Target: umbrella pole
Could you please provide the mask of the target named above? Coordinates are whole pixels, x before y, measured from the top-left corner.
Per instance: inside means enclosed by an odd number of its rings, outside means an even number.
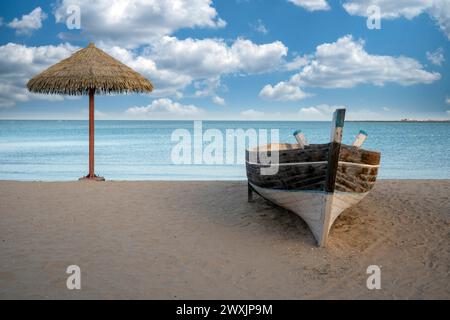
[[[88,177],[91,178],[95,178],[94,167],[94,89],[89,89],[89,173]]]
[[[81,180],[88,179],[86,180],[104,181],[105,179],[101,177],[95,175],[94,162],[94,135],[95,131],[94,124],[94,118],[95,114],[94,107],[94,99],[95,89],[89,89],[89,173],[86,177],[79,179]]]

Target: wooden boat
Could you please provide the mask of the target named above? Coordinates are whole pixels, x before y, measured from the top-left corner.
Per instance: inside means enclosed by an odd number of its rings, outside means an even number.
[[[246,166],[248,181],[248,199],[252,202],[253,192],[277,205],[298,214],[309,226],[319,246],[326,246],[329,232],[335,220],[343,211],[357,203],[366,196],[373,187],[377,177],[381,156],[379,152],[361,149],[356,141],[353,146],[341,144],[345,114],[345,109],[339,109],[334,112],[331,143],[306,145],[298,144],[270,144],[246,151]],[[269,163],[261,161],[263,154],[273,156],[274,152],[278,152],[279,163]],[[262,169],[271,166],[279,166],[275,174],[262,174]]]

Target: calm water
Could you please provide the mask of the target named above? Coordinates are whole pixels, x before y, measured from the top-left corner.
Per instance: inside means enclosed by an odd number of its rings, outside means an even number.
[[[96,121],[96,172],[108,179],[125,180],[236,180],[245,179],[245,168],[243,164],[225,165],[174,165],[171,160],[171,150],[178,143],[171,141],[172,132],[176,129],[183,128],[193,131],[193,121]],[[74,180],[87,173],[88,145],[88,121],[16,121],[2,120],[0,124],[0,180]],[[360,129],[367,131],[369,135],[364,148],[382,151],[381,178],[418,179],[434,178],[439,179],[450,179],[450,123],[354,122],[346,122],[344,130],[344,143],[351,143]],[[295,142],[292,132],[296,129],[302,129],[311,143],[324,143],[329,141],[330,122],[256,122],[210,121],[203,123],[203,130],[214,128],[223,132],[227,129],[280,129],[280,142]]]

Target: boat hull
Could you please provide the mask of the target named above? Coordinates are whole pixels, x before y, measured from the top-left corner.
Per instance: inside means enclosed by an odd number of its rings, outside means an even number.
[[[374,187],[378,172],[381,155],[377,152],[365,150],[346,145],[339,145],[339,150],[334,167],[334,176],[331,184],[329,179],[330,163],[330,155],[333,144],[312,145],[304,149],[300,149],[294,145],[284,145],[271,146],[279,152],[279,163],[275,164],[278,168],[274,174],[268,175],[261,174],[261,168],[270,166],[260,163],[258,154],[269,150],[247,151],[247,159],[246,166],[249,185],[249,196],[253,191],[277,205],[293,212],[300,216],[309,226],[319,246],[326,246],[330,229],[337,217],[346,209],[353,206],[363,199]]]

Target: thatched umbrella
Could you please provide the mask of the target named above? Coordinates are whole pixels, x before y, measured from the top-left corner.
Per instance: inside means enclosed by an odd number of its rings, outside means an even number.
[[[89,174],[84,179],[105,180],[95,175],[94,170],[94,94],[127,93],[136,93],[151,92],[154,86],[145,78],[141,75],[96,47],[92,42],[87,47],[78,51],[71,56],[50,67],[46,70],[32,78],[27,84],[28,90],[32,92],[50,94],[73,95],[84,95],[89,94]]]

